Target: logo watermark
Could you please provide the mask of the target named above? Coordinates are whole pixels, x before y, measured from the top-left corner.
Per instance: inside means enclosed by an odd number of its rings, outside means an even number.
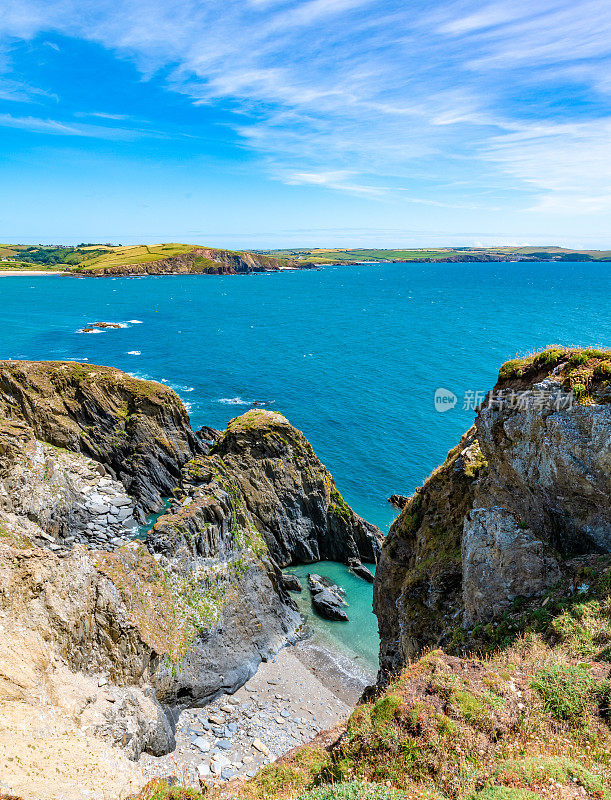
[[[457,396],[454,393],[447,389],[440,387],[435,391],[434,400],[435,409],[439,412],[443,413],[454,408],[458,400]]]
[[[541,388],[522,391],[508,390],[503,390],[496,392],[467,389],[462,397],[462,410],[473,411],[478,411],[484,408],[501,410],[510,409],[521,411],[529,410],[540,411],[548,410],[552,411],[571,410],[575,404],[575,396],[573,391],[566,392],[558,388],[550,389]],[[434,393],[434,406],[436,411],[443,413],[454,408],[458,402],[458,398],[452,391],[440,386]]]

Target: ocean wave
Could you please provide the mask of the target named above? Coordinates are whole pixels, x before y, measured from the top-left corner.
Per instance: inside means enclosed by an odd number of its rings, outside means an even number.
[[[133,350],[135,351],[128,351],[128,353],[126,354],[137,356],[141,355],[141,351]]]
[[[240,397],[236,397],[234,398],[221,398],[215,401],[223,404],[234,405],[252,405],[251,401],[245,400]]]
[[[104,332],[104,330],[96,328],[90,330],[86,330],[83,328],[76,330],[76,333],[97,334],[105,333]]]
[[[131,324],[143,324],[143,322],[139,320],[133,319],[135,320],[129,320],[128,323]]]

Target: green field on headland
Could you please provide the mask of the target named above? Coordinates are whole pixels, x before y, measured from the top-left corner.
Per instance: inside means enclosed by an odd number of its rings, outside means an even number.
[[[259,251],[275,257],[325,264],[333,264],[349,262],[376,261],[477,261],[500,260],[543,260],[590,261],[611,260],[611,251],[591,250],[574,250],[552,246],[543,247],[492,247],[488,248],[450,247],[415,249],[338,249],[334,248],[294,249],[283,249]]]
[[[554,246],[542,247],[499,247],[485,248],[451,247],[432,249],[337,249],[331,248],[260,250],[254,252],[222,250],[193,244],[171,243],[128,246],[94,243],[82,243],[75,246],[59,245],[20,245],[0,244],[0,270],[51,270],[84,275],[154,274],[191,273],[232,274],[237,272],[264,271],[366,262],[462,262],[561,261],[611,261],[611,250],[572,250]],[[152,268],[144,266],[164,262]]]

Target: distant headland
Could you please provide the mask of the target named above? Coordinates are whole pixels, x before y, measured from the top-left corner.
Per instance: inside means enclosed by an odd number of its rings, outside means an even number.
[[[0,274],[9,274],[27,271],[31,274],[50,273],[86,277],[197,274],[227,275],[314,268],[327,265],[345,265],[366,262],[450,262],[580,261],[611,261],[611,250],[573,250],[555,246],[537,247],[490,247],[486,248],[446,247],[435,249],[337,249],[329,248],[234,251],[189,244],[168,243],[153,245],[126,246],[109,244],[83,243],[76,246],[54,245],[0,245]]]

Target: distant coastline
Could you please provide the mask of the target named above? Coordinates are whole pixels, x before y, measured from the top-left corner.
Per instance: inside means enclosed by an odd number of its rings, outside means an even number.
[[[8,270],[0,270],[0,277],[29,276],[50,276],[63,275],[68,274],[64,271],[45,270],[15,269]]]
[[[115,277],[201,274],[216,275],[233,275],[315,269],[325,266],[344,266],[367,263],[477,263],[552,262],[611,262],[611,250],[572,250],[555,246],[541,247],[491,247],[487,248],[445,247],[434,249],[341,249],[330,248],[236,251],[186,244],[167,243],[155,245],[124,246],[108,244],[84,244],[76,246],[54,245],[0,245],[0,277],[19,274],[40,275],[62,275],[78,277]]]

